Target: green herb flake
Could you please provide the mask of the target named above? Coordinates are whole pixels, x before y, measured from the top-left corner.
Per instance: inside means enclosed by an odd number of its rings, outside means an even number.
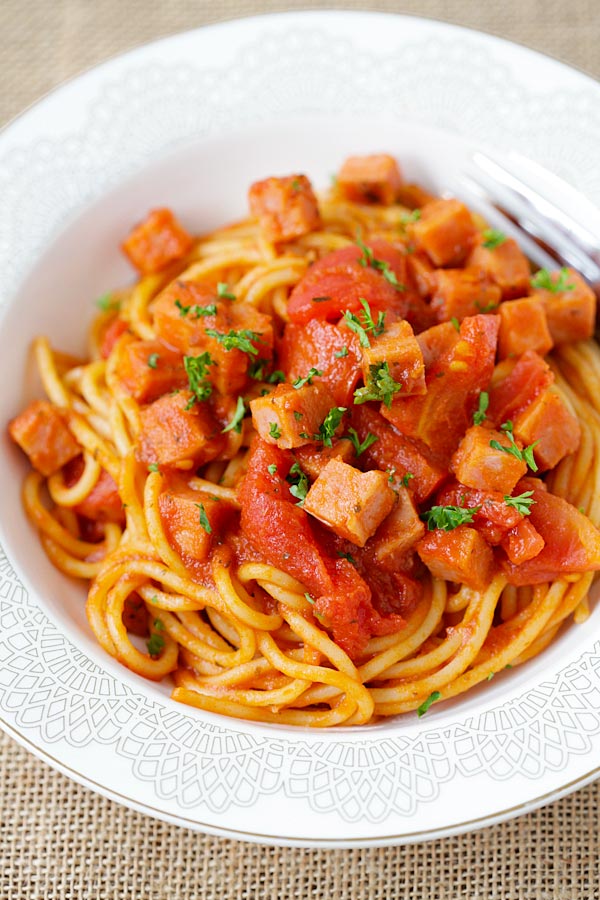
[[[295,177],[292,181],[291,185],[293,192],[297,192],[301,190],[301,183],[299,179]]]
[[[482,233],[483,241],[482,246],[487,249],[493,250],[505,243],[507,236],[499,230],[491,228],[492,229],[487,229]]]
[[[487,304],[482,304],[478,301],[475,301],[475,306],[478,311],[483,314],[489,313],[498,308],[499,304],[496,302],[491,302]]]
[[[180,317],[186,317],[189,313],[192,305],[184,306],[181,301],[178,297],[174,302],[175,307],[179,310]]]
[[[155,619],[153,623],[153,627],[156,631],[160,632],[164,631],[164,626],[163,622],[159,619]]]
[[[214,338],[225,347],[226,351],[230,351],[234,349],[238,349],[245,353],[255,356],[258,355],[258,350],[251,341],[261,341],[261,337],[259,333],[245,329],[238,331],[231,330],[226,334],[213,329],[206,329],[205,333],[209,336]]]
[[[149,654],[151,658],[156,658],[159,656],[165,645],[165,641],[163,636],[153,631],[149,639],[146,643]]]
[[[199,524],[207,534],[211,534],[213,529],[209,522],[203,503],[195,503],[195,505],[199,510]]]
[[[270,422],[269,425],[269,434],[275,441],[281,437],[281,431],[279,427],[276,422]]]
[[[395,273],[387,261],[375,258],[373,251],[357,236],[356,242],[362,252],[362,254],[357,261],[363,267],[369,266],[382,274],[383,277],[399,291],[406,291],[406,286],[399,282]]]
[[[530,515],[531,511],[531,506],[536,502],[533,498],[533,490],[526,491],[519,495],[514,497],[509,495],[504,495],[504,501],[507,506],[514,508],[524,516]]]
[[[370,401],[382,401],[386,407],[390,408],[392,401],[394,395],[402,390],[402,385],[395,381],[390,374],[388,361],[369,366],[369,377],[366,384],[363,388],[357,389],[354,393],[354,404],[361,404]]]
[[[361,442],[357,431],[352,427],[350,427],[346,436],[352,443],[357,457],[358,457],[378,440],[378,436],[368,432],[364,440]]]
[[[159,467],[157,463],[150,463],[148,466],[148,471],[154,473],[158,473],[159,471]]]
[[[562,267],[557,274],[551,272],[546,268],[540,269],[531,279],[531,283],[532,287],[550,291],[552,293],[574,290],[575,284],[569,281],[570,274],[567,268]]]
[[[313,597],[307,592],[305,592],[304,595],[305,599],[312,605],[314,605],[315,601]]]
[[[358,315],[351,313],[348,309],[344,313],[344,319],[348,327],[358,336],[360,345],[365,348],[371,347],[368,333],[372,333],[375,337],[379,336],[384,332],[385,326],[385,313],[380,311],[376,322],[373,318],[369,304],[364,298],[360,298],[360,302],[364,310]]]
[[[401,481],[402,487],[403,485],[406,489],[408,487],[410,480],[411,480],[415,477],[413,473],[408,472],[402,477]]]
[[[525,461],[531,470],[535,472],[539,469],[534,458],[533,451],[539,440],[522,449],[524,450],[519,449],[515,441],[512,422],[509,420],[501,425],[501,429],[510,441],[510,446],[505,446],[496,440],[490,440],[490,446],[492,448],[512,455],[519,460]]]
[[[401,216],[401,223],[404,227],[408,224],[415,223],[421,219],[421,209],[416,209],[408,213],[406,213]]]
[[[286,480],[290,486],[290,492],[298,501],[297,505],[302,506],[309,489],[309,479],[296,461],[291,467]]]
[[[234,430],[237,434],[241,433],[242,427],[242,422],[245,415],[246,409],[244,401],[242,397],[238,396],[236,409],[233,417],[230,423],[226,427],[222,429],[222,434]]]
[[[102,312],[117,311],[120,307],[120,302],[113,299],[111,292],[106,292],[95,300],[96,305]]]
[[[207,378],[209,366],[216,365],[208,352],[204,352],[197,356],[184,356],[183,361],[185,370],[188,377],[189,389],[193,396],[185,407],[187,411],[193,406],[195,402],[201,402],[207,400],[212,393],[212,384]]]
[[[340,350],[334,353],[335,358],[339,358],[338,359],[347,357],[349,352],[348,348],[345,344]]]
[[[296,410],[293,411],[294,418],[296,421],[300,421],[303,417],[303,413],[300,412]]]
[[[319,429],[319,434],[315,436],[315,439],[321,441],[325,447],[332,447],[332,440],[346,410],[346,408],[338,407],[332,407],[329,411]]]
[[[278,474],[277,473],[277,465],[275,464],[270,464],[267,468],[268,472],[272,475]]]
[[[489,681],[494,677],[495,673],[493,671],[489,673],[486,680]]]
[[[439,530],[450,531],[464,524],[468,524],[472,522],[475,514],[482,508],[479,506],[468,508],[450,505],[446,506],[433,505],[431,509],[421,514],[420,518],[427,524],[428,530],[441,529]]]
[[[460,332],[460,324],[459,320],[455,317],[451,317],[450,321],[453,326],[457,332]]]
[[[351,564],[356,565],[356,561],[353,556],[349,553],[346,553],[338,550],[337,555],[339,558],[343,558],[349,561]]]
[[[292,382],[292,386],[296,389],[300,388],[307,384],[312,386],[312,379],[319,376],[324,375],[322,371],[315,368],[316,367],[311,367],[307,375],[303,378],[298,378]]]
[[[147,361],[147,365],[152,369],[157,369],[159,358],[160,358],[158,353],[153,353],[149,355]]]
[[[230,291],[228,284],[223,282],[219,282],[217,286],[217,295],[221,298],[232,300],[236,300],[236,295]]]
[[[429,696],[417,709],[417,714],[419,718],[426,714],[434,702],[436,702],[441,699],[442,694],[438,691],[433,691]]]
[[[489,406],[489,394],[482,390],[479,395],[477,410],[473,414],[473,424],[479,426],[486,420],[486,413]]]

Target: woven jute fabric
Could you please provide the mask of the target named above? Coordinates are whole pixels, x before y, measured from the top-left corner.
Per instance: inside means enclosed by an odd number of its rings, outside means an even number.
[[[599,783],[527,816],[468,835],[404,847],[331,851],[270,848],[204,836],[130,811],[67,780],[4,736],[0,736],[0,899],[9,900],[225,900],[333,898],[337,900],[523,900],[590,900],[600,898]],[[112,55],[156,37],[219,20],[284,9],[353,8],[412,13],[443,19],[498,34],[563,59],[600,78],[600,0],[413,0],[409,2],[322,2],[279,3],[274,0],[33,0],[0,0],[0,125],[62,80]]]

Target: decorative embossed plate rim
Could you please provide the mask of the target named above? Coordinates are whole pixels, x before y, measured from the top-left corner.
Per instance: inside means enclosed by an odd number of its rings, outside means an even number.
[[[360,731],[310,732],[238,722],[180,707],[103,656],[76,623],[61,615],[51,597],[57,583],[45,569],[41,588],[38,575],[45,565],[30,534],[25,531],[28,563],[12,523],[21,517],[16,486],[19,463],[6,443],[6,463],[0,472],[1,511],[0,586],[0,722],[9,733],[65,774],[132,808],[193,828],[247,840],[317,846],[351,846],[421,840],[476,828],[532,809],[594,779],[600,741],[600,616],[595,612],[585,629],[561,639],[544,657],[461,702],[434,709],[424,721],[408,718]],[[557,191],[569,183],[600,207],[600,168],[595,160],[600,139],[600,86],[578,72],[516,45],[453,26],[408,17],[342,12],[283,14],[236,21],[175,36],[138,49],[89,72],[47,97],[0,133],[0,303],[0,380],[5,384],[22,372],[22,331],[39,327],[37,321],[17,328],[14,306],[27,288],[32,266],[60,242],[61,230],[85,222],[86,207],[111,191],[116,199],[128,175],[170,159],[173,167],[196,147],[214,146],[236,126],[238,134],[291,119],[297,128],[319,120],[324,135],[341,109],[356,121],[368,123],[374,111],[390,123],[390,135],[401,125],[446,141],[449,155],[456,142],[519,154],[557,175]],[[21,398],[1,399],[0,416],[4,422]],[[564,199],[581,212],[585,201],[567,190]]]

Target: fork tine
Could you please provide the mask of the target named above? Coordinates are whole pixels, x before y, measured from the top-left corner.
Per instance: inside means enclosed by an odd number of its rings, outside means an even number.
[[[472,180],[469,176],[462,174],[457,178],[454,193],[466,202],[468,206],[484,217],[489,224],[514,238],[519,244],[529,259],[537,266],[541,268],[555,268],[558,260],[552,256],[526,233],[522,228],[496,207],[478,183]]]
[[[554,219],[549,219],[540,209],[546,202],[530,189],[496,163],[481,154],[476,154],[479,170],[471,174],[471,178],[490,194],[496,205],[500,205],[519,222],[523,230],[549,244],[563,264],[575,266],[589,281],[596,282],[600,279],[600,267],[592,255],[571,237],[572,232],[556,225]],[[484,159],[485,169],[481,164]]]

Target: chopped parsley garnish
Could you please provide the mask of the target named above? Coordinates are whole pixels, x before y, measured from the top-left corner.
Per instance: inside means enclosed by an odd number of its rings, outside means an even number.
[[[496,229],[491,228],[485,230],[483,233],[483,246],[487,249],[495,249],[500,246],[506,241],[507,237],[504,233]]]
[[[165,640],[160,634],[153,632],[147,643],[146,641],[149,655],[153,658],[157,658],[165,645]]]
[[[373,444],[378,440],[378,436],[368,432],[363,442],[361,442],[357,431],[352,427],[350,427],[346,436],[352,443],[357,457],[359,456]]]
[[[96,306],[103,312],[115,311],[120,308],[120,304],[118,300],[113,300],[111,292],[107,292],[96,299]]]
[[[356,560],[354,559],[350,553],[346,553],[338,550],[337,555],[339,558],[343,558],[349,561],[351,564],[356,565]]]
[[[473,423],[479,426],[486,420],[486,414],[489,404],[489,394],[482,390],[479,395],[478,408],[473,414]]]
[[[393,396],[401,390],[402,386],[393,379],[390,373],[388,361],[369,366],[369,376],[368,381],[365,387],[358,389],[354,392],[354,404],[361,404],[370,401],[382,401],[389,408],[391,405]]]
[[[155,619],[153,623],[153,627],[156,631],[160,632],[164,631],[164,626],[163,622],[159,619]]]
[[[421,514],[420,518],[427,524],[428,530],[441,529],[439,530],[450,531],[464,524],[472,523],[475,514],[481,507],[479,506],[468,508],[457,506],[449,505],[447,506],[434,506],[429,510]]]
[[[271,475],[275,475],[277,472],[277,465],[275,464],[270,464],[267,468],[268,471]]]
[[[312,303],[317,303],[326,302],[331,300],[331,296],[317,296],[312,298]]]
[[[212,383],[207,379],[208,371],[208,367],[215,364],[208,352],[204,352],[197,356],[184,356],[183,361],[185,370],[188,377],[189,385],[189,390],[192,392],[193,396],[186,406],[186,410],[190,409],[195,403],[207,400],[212,392]]]
[[[538,469],[533,453],[534,448],[539,444],[539,440],[526,447],[522,450],[518,448],[514,438],[512,421],[508,420],[500,426],[502,430],[508,438],[510,442],[510,446],[505,446],[501,444],[496,440],[490,440],[490,447],[512,455],[517,459],[525,462],[535,473]]]
[[[348,356],[348,348],[345,344],[340,350],[334,353],[335,358],[344,358]]]
[[[293,414],[296,421],[300,421],[303,417],[303,413],[300,412],[294,409]]]
[[[237,405],[232,420],[226,427],[221,430],[223,434],[232,430],[239,434],[242,429],[242,423],[246,410],[243,398],[238,395]]]
[[[174,302],[175,307],[178,309],[181,317],[184,317],[188,315],[192,305],[184,306],[181,301],[178,297]]]
[[[523,492],[521,495],[513,497],[509,495],[505,495],[504,498],[506,505],[514,508],[523,515],[530,515],[531,511],[530,507],[536,502],[533,498],[533,490]]]
[[[217,295],[221,298],[232,300],[236,300],[236,295],[229,290],[228,284],[223,282],[219,282],[217,286]]]
[[[402,486],[407,487],[410,481],[411,480],[415,477],[413,473],[408,472],[402,477],[401,482]]]
[[[311,367],[307,375],[303,378],[298,378],[292,382],[292,386],[296,389],[302,388],[305,384],[312,385],[312,379],[323,374],[321,370],[316,369],[315,367]]]
[[[301,184],[299,179],[298,178],[294,178],[291,184],[291,186],[294,192],[298,192],[301,188]]]
[[[212,534],[212,527],[209,522],[203,503],[195,503],[195,505],[199,510],[199,524],[207,534]]]
[[[270,375],[265,375],[265,371],[273,360],[261,358],[251,362],[248,371],[249,377],[258,381],[266,381],[267,383],[276,384],[285,381],[285,374],[280,370],[274,370]]]
[[[475,301],[475,306],[479,312],[483,314],[491,312],[499,306],[499,303],[495,302],[491,302],[487,304],[482,304],[478,301]]]
[[[419,718],[425,715],[434,702],[438,701],[442,696],[439,691],[433,691],[429,696],[417,709],[417,714]]]
[[[158,353],[153,353],[148,356],[147,363],[148,367],[155,369],[157,368],[159,358],[160,358]]]
[[[175,305],[178,309],[181,317],[187,317],[190,313],[194,319],[216,315],[217,309],[215,304],[210,304],[203,306],[197,304],[184,306],[179,299],[175,299]]]
[[[460,332],[460,324],[459,320],[455,317],[451,317],[450,321],[453,326],[457,332]]]
[[[394,484],[395,479],[396,467],[392,467],[388,470],[386,470],[388,474],[388,481],[390,484]]]
[[[362,251],[362,256],[358,258],[358,263],[363,267],[370,267],[380,272],[387,281],[394,286],[397,290],[402,291],[406,289],[405,285],[399,282],[395,273],[387,261],[375,258],[373,251],[363,242],[357,236],[356,243]]]
[[[281,437],[281,431],[279,427],[276,422],[271,422],[269,425],[269,434],[272,438],[276,440]]]
[[[302,506],[309,489],[308,478],[296,461],[291,467],[286,480],[290,485],[290,492],[298,501],[297,505]]]
[[[383,333],[385,324],[385,313],[380,311],[378,314],[377,322],[374,321],[369,304],[364,298],[360,298],[360,302],[363,307],[363,311],[359,316],[346,310],[344,314],[344,319],[348,327],[358,336],[361,346],[365,348],[371,347],[368,332],[372,333],[376,337]]]
[[[486,680],[489,681],[494,677],[495,673],[493,671],[489,673]]]
[[[148,466],[148,471],[154,473],[160,472],[159,471],[159,467],[157,463],[150,463]]]
[[[245,329],[238,331],[230,330],[228,335],[213,329],[206,329],[206,334],[217,339],[219,343],[223,345],[228,352],[234,349],[238,349],[250,355],[256,356],[259,352],[251,341],[260,341],[260,334],[256,332]]]
[[[313,597],[307,592],[305,592],[304,595],[305,599],[312,605],[314,605],[315,601]]]
[[[329,411],[319,429],[319,434],[314,438],[321,441],[325,447],[332,447],[332,439],[341,422],[343,416],[347,408],[337,407],[332,407]]]
[[[421,209],[416,209],[411,212],[402,215],[401,220],[402,225],[405,225],[419,221],[421,217]]]
[[[548,269],[544,268],[540,269],[531,279],[531,283],[532,287],[547,290],[553,293],[557,293],[562,291],[573,290],[575,287],[574,283],[568,281],[570,274],[567,268],[562,267],[556,278]]]

